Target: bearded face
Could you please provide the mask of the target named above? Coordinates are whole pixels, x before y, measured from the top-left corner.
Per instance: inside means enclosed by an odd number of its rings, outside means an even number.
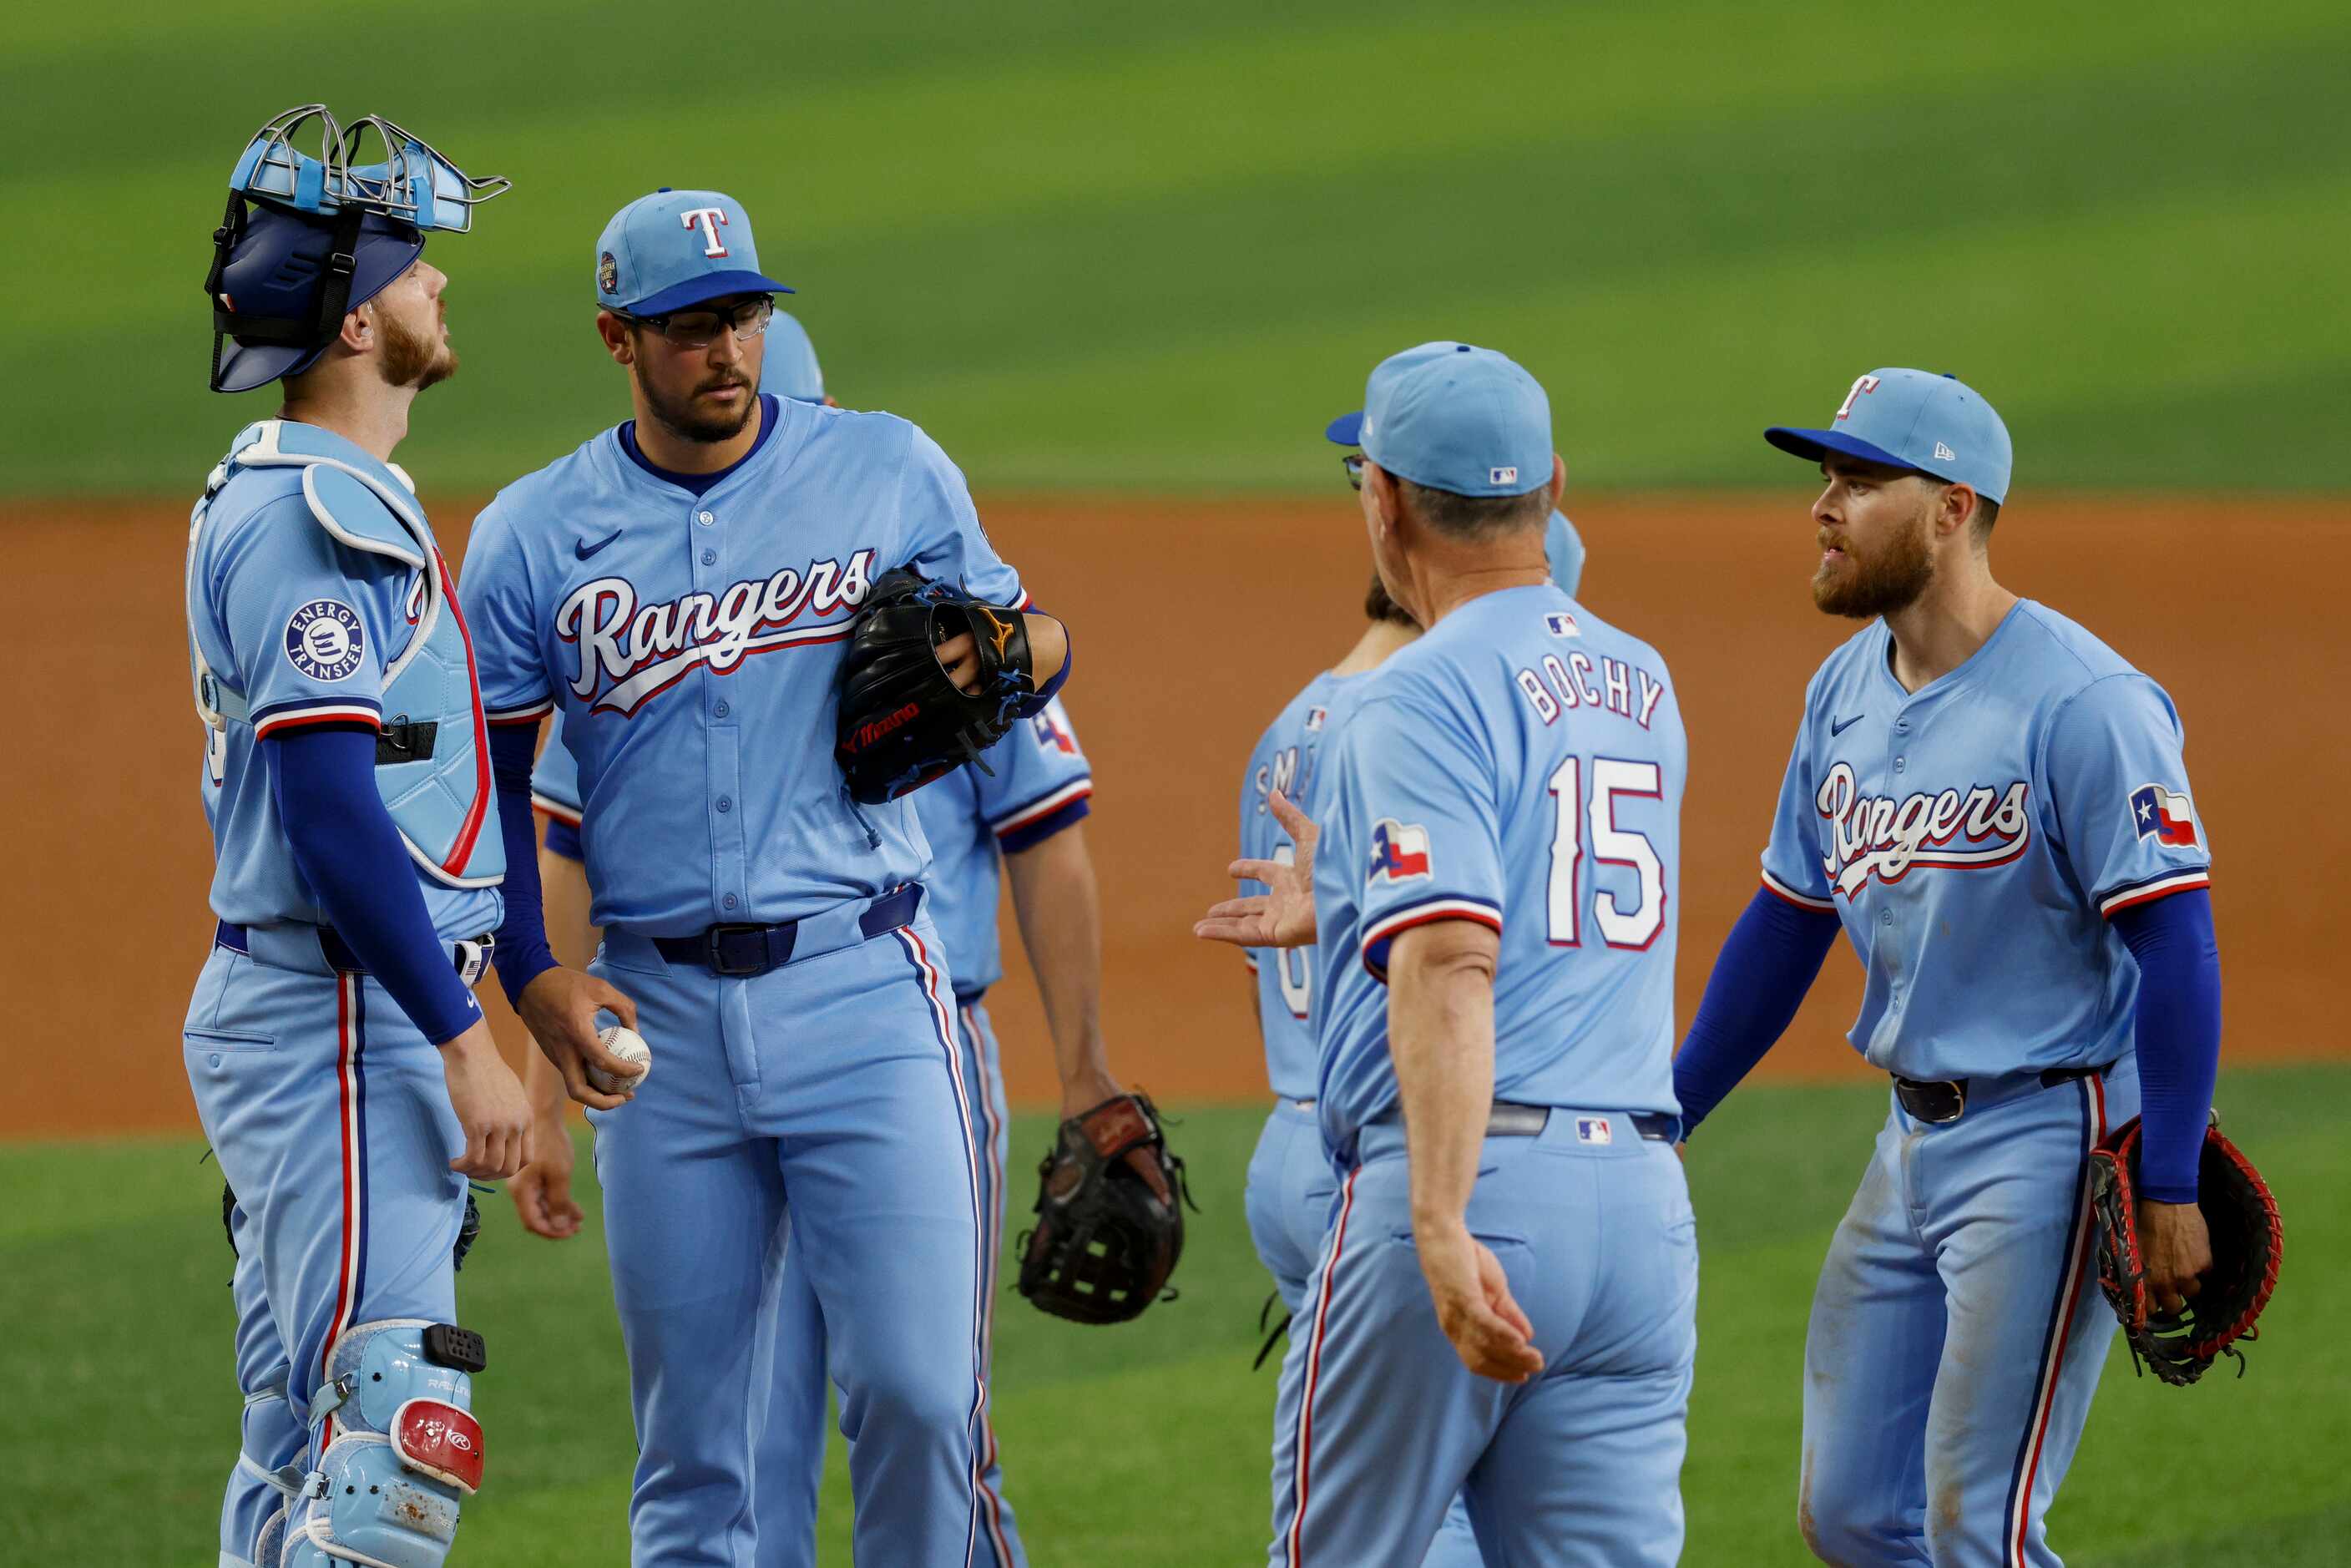
[[[423,390],[455,374],[458,363],[446,327],[445,276],[421,258],[370,302],[381,342],[376,368],[388,386]]]
[[[651,416],[683,439],[705,444],[723,442],[741,434],[757,409],[756,382],[742,364],[710,365],[695,362],[698,356],[673,355],[666,363],[652,364],[642,352],[630,368]]]
[[[458,358],[438,319],[423,328],[403,319],[400,314],[388,312],[380,316],[379,326],[383,340],[380,368],[386,383],[397,387],[412,387],[421,391],[449,378],[457,369]]]
[[[1933,580],[1935,569],[1931,528],[1938,491],[1935,484],[1917,476],[1862,465],[1838,465],[1831,472],[1829,487],[1814,508],[1822,557],[1811,583],[1815,604],[1823,612],[1864,621],[1896,612],[1915,602]]]

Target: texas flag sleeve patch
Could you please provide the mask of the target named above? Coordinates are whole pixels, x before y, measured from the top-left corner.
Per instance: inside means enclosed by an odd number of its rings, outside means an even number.
[[[2199,845],[2199,838],[2189,796],[2171,791],[2155,783],[2142,785],[2130,797],[2129,807],[2135,831],[2139,839],[2156,838],[2162,845],[2186,848]]]
[[[1366,878],[1369,883],[1395,883],[1428,878],[1432,873],[1428,837],[1424,826],[1403,824],[1390,819],[1380,819],[1374,826]]]

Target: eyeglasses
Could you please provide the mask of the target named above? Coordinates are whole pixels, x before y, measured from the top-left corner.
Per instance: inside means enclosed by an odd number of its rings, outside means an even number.
[[[764,333],[775,310],[772,296],[760,296],[727,310],[700,309],[646,317],[614,310],[618,318],[658,333],[675,348],[691,350],[707,348],[726,328],[731,327],[739,340],[747,341]]]
[[[1359,452],[1343,455],[1340,461],[1351,488],[1359,491],[1363,488],[1363,472],[1368,458]]]

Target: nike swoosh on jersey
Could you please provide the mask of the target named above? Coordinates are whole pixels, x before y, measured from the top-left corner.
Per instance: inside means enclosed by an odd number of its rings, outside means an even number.
[[[1832,737],[1837,737],[1865,716],[1865,712],[1840,721],[1833,720],[1831,730]]]
[[[619,538],[622,530],[617,529],[600,540],[590,543],[583,540],[575,543],[575,552],[579,559],[586,560],[601,551]]]

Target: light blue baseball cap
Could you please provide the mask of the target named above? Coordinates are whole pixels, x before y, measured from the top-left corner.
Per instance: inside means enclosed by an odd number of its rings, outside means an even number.
[[[1364,409],[1332,421],[1325,433],[1336,444],[1358,446],[1381,468],[1430,488],[1477,497],[1520,495],[1550,483],[1554,452],[1547,395],[1531,374],[1499,351],[1441,340],[1418,346],[1384,360],[1368,376]]]
[[[762,389],[803,402],[822,403],[826,396],[821,371],[813,346],[803,326],[790,314],[778,310],[772,316],[766,331],[768,345],[762,369]]]
[[[1816,463],[1828,450],[1965,485],[1993,503],[2004,503],[2011,475],[2012,447],[2004,423],[1981,395],[1953,376],[1905,368],[1883,368],[1855,380],[1828,429],[1771,427],[1764,439],[1780,449]]]
[[[599,306],[639,316],[656,316],[733,294],[795,292],[761,272],[749,220],[739,204],[717,191],[663,189],[628,204],[608,222],[597,244],[596,279]]]

